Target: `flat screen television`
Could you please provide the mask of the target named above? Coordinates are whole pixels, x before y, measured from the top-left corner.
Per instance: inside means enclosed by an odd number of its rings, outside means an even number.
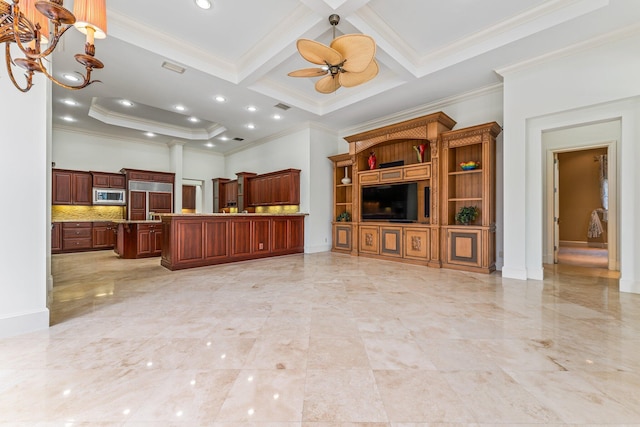
[[[417,221],[418,217],[417,183],[406,183],[370,186],[362,187],[361,208],[362,221],[367,221],[384,220],[400,222],[412,222]]]

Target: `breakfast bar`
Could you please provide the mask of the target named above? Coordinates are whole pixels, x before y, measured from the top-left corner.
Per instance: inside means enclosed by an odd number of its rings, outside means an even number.
[[[161,265],[170,270],[175,270],[298,253],[304,253],[304,213],[269,214],[253,213],[219,214],[170,214],[162,215],[162,246]]]

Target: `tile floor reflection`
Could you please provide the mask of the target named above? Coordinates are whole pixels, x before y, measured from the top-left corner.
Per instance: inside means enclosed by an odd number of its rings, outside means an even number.
[[[326,253],[290,256],[174,272],[161,268],[158,259],[120,260],[109,251],[56,255],[51,259],[55,281],[50,330],[0,340],[0,426],[212,426],[309,427],[350,426],[370,427],[467,426],[640,426],[640,295],[619,293],[617,276],[605,270],[547,266],[544,282],[501,279],[499,274],[483,275]]]

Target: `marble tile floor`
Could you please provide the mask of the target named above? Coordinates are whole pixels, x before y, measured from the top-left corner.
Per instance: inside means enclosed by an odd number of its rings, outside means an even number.
[[[55,255],[51,261],[55,282],[49,330],[0,340],[0,426],[161,426],[268,427],[569,426],[640,426],[640,295],[619,293],[616,275],[605,270],[548,266],[545,281],[504,280],[499,274],[484,275],[327,253],[290,256],[173,272],[160,267],[158,259],[119,260],[109,251]]]

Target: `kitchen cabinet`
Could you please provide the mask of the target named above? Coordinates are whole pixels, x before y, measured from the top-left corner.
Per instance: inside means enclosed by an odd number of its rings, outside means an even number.
[[[71,251],[92,249],[92,222],[84,221],[80,221],[78,222],[66,222],[62,223],[62,251]]]
[[[157,192],[149,191],[149,212],[158,213],[172,213],[173,209],[172,208],[172,193],[166,192]]]
[[[114,250],[121,258],[131,259],[160,256],[162,251],[162,244],[163,236],[161,223],[157,221],[125,221],[114,224],[117,228],[116,235],[116,244]]]
[[[51,253],[57,253],[62,251],[62,224],[59,222],[52,223],[51,236]]]
[[[195,211],[196,207],[196,187],[189,185],[182,185],[182,209],[186,209],[190,210]]]
[[[238,198],[238,184],[237,180],[232,180],[224,184],[225,202],[225,207],[236,207]]]
[[[112,188],[125,189],[125,177],[123,174],[117,173],[91,172],[93,184],[93,187],[100,188]]]
[[[175,270],[196,267],[304,252],[304,214],[280,215],[230,214],[171,214],[162,216],[162,234],[163,239],[161,265],[171,270]]]
[[[92,176],[89,172],[85,172],[68,170],[54,169],[52,172],[52,205],[92,205]]]
[[[173,184],[175,179],[175,173],[162,172],[139,170],[122,168],[121,172],[126,175],[126,180],[153,182],[165,183],[169,183]]]
[[[150,256],[160,256],[162,249],[162,229],[160,224],[138,224],[137,231],[137,246],[136,257],[138,258]]]
[[[102,221],[98,222],[92,222],[92,247],[95,249],[111,249],[115,246],[116,236],[116,228],[112,222],[108,221]]]
[[[128,216],[130,220],[147,220],[146,202],[146,192],[142,191],[130,191],[129,198],[129,203],[128,207],[129,211]]]
[[[226,208],[226,188],[225,184],[231,180],[224,178],[212,178],[213,190],[213,213],[220,213],[225,206]]]
[[[288,169],[269,173],[255,176],[249,179],[250,191],[249,196],[250,206],[290,205],[300,205],[300,170],[296,169]]]

